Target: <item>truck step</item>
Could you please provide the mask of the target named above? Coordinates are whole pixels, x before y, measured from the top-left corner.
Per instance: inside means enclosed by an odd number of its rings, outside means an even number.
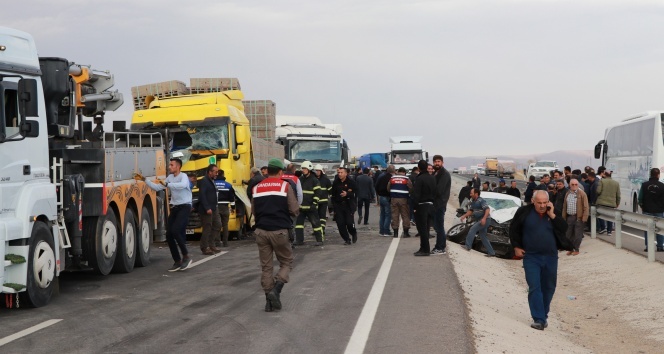
[[[11,265],[12,264],[16,264],[25,263],[26,261],[25,257],[19,255],[11,254],[6,254],[5,257],[5,266]],[[7,263],[8,261],[9,263],[9,264]]]
[[[26,286],[22,284],[12,283],[4,283],[3,286],[3,293],[16,293],[21,291],[25,289],[27,287]]]

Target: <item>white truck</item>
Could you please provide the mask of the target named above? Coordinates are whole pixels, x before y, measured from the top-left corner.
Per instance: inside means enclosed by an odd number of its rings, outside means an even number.
[[[164,177],[166,172],[164,145],[160,135],[103,131],[104,111],[117,109],[123,102],[122,94],[108,90],[114,84],[113,76],[107,71],[92,70],[89,66],[75,64],[61,58],[39,58],[32,35],[0,26],[0,255],[3,263],[0,267],[0,290],[7,304],[38,307],[46,305],[57,287],[57,277],[62,270],[93,270],[104,276],[110,272],[131,272],[135,266],[147,266],[150,262],[150,247],[153,235],[165,235],[165,194],[152,191],[133,179],[133,174],[140,173],[151,178]],[[83,120],[83,116],[94,117],[95,127]]]
[[[391,147],[389,155],[389,164],[394,165],[396,169],[403,167],[409,172],[416,166],[420,160],[424,160],[428,161],[428,153],[423,149],[422,144],[423,136],[396,136],[390,138]]]
[[[348,167],[350,151],[346,142],[342,136],[342,124],[323,124],[319,117],[305,116],[295,116],[277,115],[275,132],[276,142],[284,146],[284,158],[297,166],[306,161],[310,161],[314,165],[321,164],[326,174],[332,178],[336,175],[336,170],[339,166]]]
[[[529,178],[530,176],[534,176],[538,179],[545,175],[550,174],[551,171],[558,170],[559,167],[556,161],[542,160],[535,163],[530,164],[528,169],[526,178]]]

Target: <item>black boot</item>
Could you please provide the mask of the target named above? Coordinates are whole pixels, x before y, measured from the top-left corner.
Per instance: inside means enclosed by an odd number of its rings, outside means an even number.
[[[396,238],[398,238],[398,229],[393,229],[394,233],[393,237]]]
[[[266,294],[266,299],[265,312],[272,312],[273,310],[273,308],[269,299],[268,294]]]
[[[408,238],[412,236],[409,233],[409,229],[404,229],[404,232],[402,236],[404,238]]]
[[[271,304],[272,308],[276,310],[281,310],[282,306],[280,299],[280,294],[284,284],[283,282],[277,281],[275,284],[274,288],[266,295],[268,300]]]

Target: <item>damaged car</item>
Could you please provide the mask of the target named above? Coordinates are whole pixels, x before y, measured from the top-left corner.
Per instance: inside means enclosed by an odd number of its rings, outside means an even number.
[[[510,224],[518,208],[522,206],[522,202],[520,198],[505,194],[490,192],[482,192],[481,197],[486,201],[490,208],[490,225],[487,231],[487,236],[498,257],[509,259],[514,259],[514,251],[509,238],[509,232]],[[479,221],[470,216],[464,222],[460,221],[459,217],[466,213],[470,205],[468,198],[457,211],[456,218],[457,223],[448,230],[446,234],[449,241],[464,245],[469,230],[474,223]],[[471,248],[480,252],[487,253],[478,235],[476,235]]]

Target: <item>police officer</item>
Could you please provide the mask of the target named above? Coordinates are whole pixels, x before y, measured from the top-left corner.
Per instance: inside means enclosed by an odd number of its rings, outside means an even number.
[[[325,233],[326,224],[327,216],[327,212],[329,205],[329,194],[332,188],[332,184],[328,177],[324,173],[322,165],[318,164],[314,167],[316,176],[318,179],[320,186],[320,198],[318,202],[318,215],[319,215],[322,233],[324,239]]]
[[[232,185],[226,181],[225,175],[224,171],[220,169],[217,175],[217,179],[214,181],[217,188],[218,206],[218,210],[221,217],[221,222],[223,230],[223,237],[221,241],[223,242],[223,247],[228,247],[228,239],[229,233],[228,226],[230,214],[229,207],[235,210],[235,193]],[[219,247],[220,245],[218,233],[215,240]],[[245,222],[238,215],[239,222]]]
[[[288,182],[281,179],[283,164],[279,159],[271,159],[268,164],[268,177],[256,185],[253,190],[252,209],[256,223],[255,235],[259,253],[259,257],[262,270],[261,284],[266,296],[265,312],[282,309],[280,294],[284,285],[289,279],[289,274],[292,268],[293,254],[288,238],[288,234],[292,224],[292,217],[298,215],[299,208],[295,193]],[[281,265],[275,277],[273,272],[273,253]]]
[[[318,209],[318,201],[320,200],[321,190],[318,179],[312,174],[313,168],[311,161],[304,161],[301,166],[302,171],[302,175],[299,179],[302,187],[303,198],[300,207],[300,212],[297,218],[295,227],[296,235],[295,245],[300,245],[304,244],[304,221],[308,218],[312,226],[317,246],[322,246],[323,240],[322,230],[320,224]]]

